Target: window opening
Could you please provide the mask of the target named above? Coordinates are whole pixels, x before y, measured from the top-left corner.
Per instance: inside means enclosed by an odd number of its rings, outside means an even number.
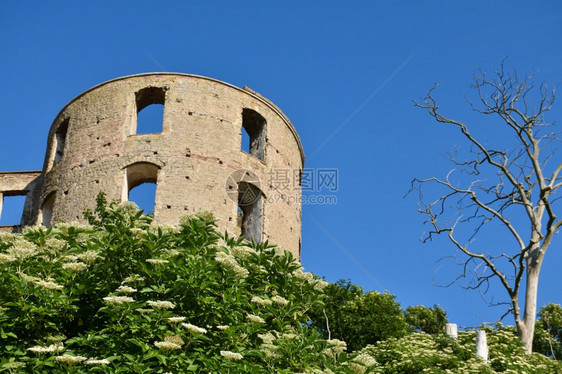
[[[129,192],[128,200],[133,202],[148,215],[154,216],[155,199],[156,187],[156,183],[146,182],[132,188]]]
[[[149,163],[137,163],[127,167],[125,173],[125,180],[122,197],[122,201],[131,201],[136,203],[143,210],[145,214],[154,215],[158,173],[159,167],[156,165]]]
[[[41,224],[46,227],[50,227],[52,223],[52,220],[55,200],[56,194],[55,192],[52,192],[44,201],[42,205],[40,214],[41,218]]]
[[[265,157],[266,119],[255,111],[250,109],[244,108],[242,114],[242,138],[241,149],[246,152],[251,154],[263,161]],[[245,138],[244,131],[247,135],[247,141]]]
[[[136,128],[133,132],[137,134],[158,133],[162,133],[165,97],[165,89],[158,87],[147,87],[135,93],[137,115]]]
[[[0,197],[0,225],[20,225],[23,214],[24,207],[26,196],[24,195],[4,195]]]
[[[68,127],[69,119],[65,119],[59,126],[55,134],[55,152],[53,166],[60,162],[63,156],[65,149]]]
[[[252,184],[244,182],[238,182],[238,212],[237,219],[240,235],[250,241],[261,242],[262,236],[262,220],[263,216],[262,209],[262,194],[259,188]]]

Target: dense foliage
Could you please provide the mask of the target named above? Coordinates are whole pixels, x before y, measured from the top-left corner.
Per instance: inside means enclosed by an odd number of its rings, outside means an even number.
[[[26,228],[22,234],[0,234],[0,371],[19,373],[82,373],[91,372],[114,373],[363,373],[370,372],[385,373],[414,372],[420,368],[433,373],[456,368],[485,368],[490,372],[504,372],[537,364],[543,365],[545,372],[554,372],[555,361],[541,355],[523,356],[519,341],[510,333],[506,343],[491,341],[492,360],[490,366],[474,358],[474,346],[469,333],[457,343],[435,336],[420,334],[407,335],[402,328],[395,336],[356,352],[348,352],[344,341],[324,338],[311,320],[315,310],[323,310],[327,283],[310,273],[305,273],[289,253],[267,243],[251,244],[217,233],[213,216],[206,213],[184,218],[179,226],[155,225],[132,204],[107,203],[100,195],[96,211],[87,213],[89,224],[59,223],[52,228],[36,227]],[[367,292],[357,304],[357,311],[381,314],[394,310],[393,296]]]
[[[324,338],[334,338],[345,341],[349,349],[358,350],[369,344],[373,344],[391,337],[403,337],[408,331],[408,325],[399,303],[395,302],[395,296],[388,293],[381,293],[374,291],[364,293],[363,289],[349,281],[340,280],[325,287],[323,291],[325,295],[324,305],[312,310],[311,317],[314,327],[323,332]]]
[[[430,308],[421,305],[409,306],[405,311],[406,320],[410,327],[415,331],[434,335],[437,334],[442,334],[445,330],[445,326],[448,322],[446,313],[440,306],[436,305]]]
[[[558,304],[550,303],[541,308],[538,314],[539,318],[535,328],[535,334],[533,344],[533,351],[541,353],[545,355],[562,361],[562,306]]]

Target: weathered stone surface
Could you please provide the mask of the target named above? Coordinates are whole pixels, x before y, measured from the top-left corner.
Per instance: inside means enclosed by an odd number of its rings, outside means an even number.
[[[290,175],[298,175],[303,168],[304,156],[299,138],[293,126],[283,113],[269,101],[247,88],[241,89],[213,79],[183,74],[152,73],[119,78],[99,85],[81,94],[64,107],[55,120],[49,132],[46,156],[42,173],[35,176],[34,192],[27,195],[31,214],[21,220],[24,225],[81,219],[84,208],[93,208],[98,191],[104,191],[109,199],[126,200],[129,189],[142,182],[151,181],[157,183],[154,214],[156,222],[176,224],[182,215],[203,210],[212,211],[219,220],[219,230],[228,230],[231,234],[237,233],[238,203],[227,194],[229,176],[237,170],[247,169],[259,179],[261,192],[261,239],[275,243],[291,251],[296,257],[300,259],[301,213],[301,189],[298,181],[281,191],[270,183],[271,170],[286,169]],[[153,104],[164,104],[162,132],[153,134],[136,134],[137,108]],[[265,121],[264,130],[252,145],[252,155],[241,150],[241,133],[244,109],[254,111]],[[254,147],[263,147],[255,154]],[[239,187],[231,184],[230,189]]]

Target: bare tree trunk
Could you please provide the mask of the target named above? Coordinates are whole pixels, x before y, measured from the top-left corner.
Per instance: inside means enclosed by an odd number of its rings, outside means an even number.
[[[516,323],[519,337],[523,344],[526,353],[528,354],[532,353],[532,347],[537,309],[537,301],[540,266],[535,264],[527,267],[525,301],[525,309],[523,317],[523,320]]]

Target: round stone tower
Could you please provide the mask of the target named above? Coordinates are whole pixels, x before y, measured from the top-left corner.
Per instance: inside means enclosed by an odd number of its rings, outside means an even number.
[[[296,257],[300,259],[301,225],[301,178],[304,156],[299,138],[290,121],[273,103],[248,88],[241,89],[226,83],[205,77],[172,73],[149,73],[114,79],[94,87],[76,97],[61,110],[50,129],[47,150],[41,178],[33,195],[33,209],[26,224],[42,223],[47,226],[56,221],[81,221],[84,208],[94,208],[96,195],[102,190],[111,199],[127,201],[130,190],[143,183],[155,183],[154,219],[158,223],[177,224],[180,216],[202,210],[212,211],[218,219],[218,229],[259,241],[267,240],[291,251]],[[150,133],[140,133],[136,127],[143,110],[152,105],[163,107],[160,130]]]

